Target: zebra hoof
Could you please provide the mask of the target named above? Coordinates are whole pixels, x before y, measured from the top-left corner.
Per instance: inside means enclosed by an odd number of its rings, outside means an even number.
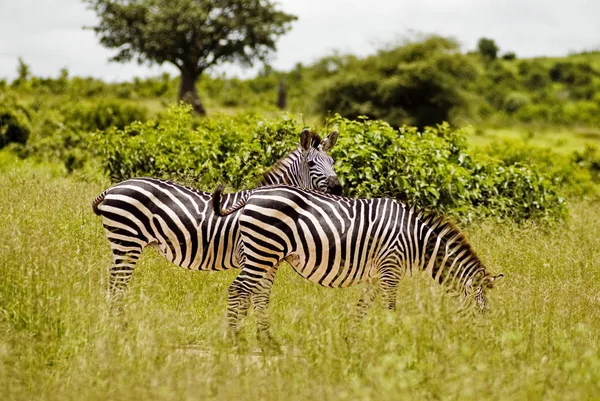
[[[274,339],[272,335],[268,334],[259,336],[259,340],[261,349],[264,354],[269,355],[279,355],[283,354],[282,347],[279,342]]]
[[[230,344],[234,348],[236,352],[242,353],[248,350],[249,346],[245,336],[238,332],[228,332],[225,337],[225,342]]]

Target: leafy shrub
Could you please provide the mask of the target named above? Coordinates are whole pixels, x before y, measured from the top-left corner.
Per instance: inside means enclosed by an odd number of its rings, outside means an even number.
[[[484,58],[491,60],[496,60],[499,48],[493,39],[485,38],[480,38],[477,45],[478,51]]]
[[[484,149],[486,153],[500,160],[507,166],[524,165],[539,171],[544,171],[546,177],[566,195],[578,197],[595,194],[599,189],[594,183],[595,178],[594,166],[600,167],[600,157],[596,160],[595,148],[588,148],[582,153],[576,152],[572,155],[565,155],[554,152],[551,148],[537,146],[522,140],[511,140],[505,139],[501,141],[495,141]]]
[[[147,119],[148,112],[146,108],[120,101],[105,100],[90,104],[84,103],[79,103],[74,106],[64,111],[65,117],[65,124],[76,130],[86,131],[105,130],[111,127],[123,128],[135,121],[143,121]]]
[[[488,62],[484,72],[477,81],[473,84],[474,90],[480,93],[495,110],[504,110],[506,105],[506,99],[512,92],[520,92],[523,87],[517,74],[511,69],[507,67],[505,63],[498,61]]]
[[[519,64],[519,72],[522,77],[524,83],[527,88],[533,91],[538,91],[546,88],[550,83],[550,76],[548,70],[541,63],[536,61],[532,62],[528,61],[521,61]]]
[[[513,113],[515,112],[524,106],[530,103],[530,98],[526,93],[518,92],[511,92],[505,97],[504,102],[504,109],[509,113]]]
[[[587,145],[586,146],[583,152],[574,152],[572,159],[574,163],[590,172],[595,182],[600,183],[600,150],[597,146]]]
[[[567,102],[561,101],[555,101],[551,102],[541,103],[536,104],[532,103],[523,105],[513,114],[517,119],[524,122],[544,122],[556,125],[595,125],[600,123],[600,104],[590,101]]]
[[[511,61],[516,59],[517,57],[515,53],[513,52],[507,52],[502,55],[502,59],[507,61]]]
[[[301,130],[297,123],[289,119],[270,121],[256,115],[229,116],[201,119],[194,128],[192,124],[191,109],[186,105],[170,107],[163,120],[158,123],[152,121],[144,122],[135,122],[122,129],[112,127],[105,132],[95,134],[95,138],[105,170],[114,182],[137,176],[148,175],[184,181],[203,188],[211,189],[221,182],[225,182],[237,189],[250,186],[261,176],[263,172],[291,150],[298,142],[298,135]]]
[[[449,119],[452,112],[463,107],[466,103],[463,91],[469,81],[476,77],[477,71],[470,59],[464,55],[460,54],[458,44],[453,40],[432,36],[421,41],[409,42],[390,50],[382,50],[376,55],[360,60],[349,59],[348,63],[338,65],[336,73],[318,93],[316,101],[318,111],[323,114],[337,112],[348,118],[363,116],[375,119],[384,119],[394,126],[409,124],[420,126],[435,124]]]
[[[12,143],[25,144],[30,136],[31,128],[27,109],[15,103],[11,105],[0,105],[0,148]]]
[[[367,120],[351,121],[338,115],[328,121],[342,133],[332,156],[336,159],[336,169],[344,187],[345,195],[366,197],[381,196],[396,198],[408,203],[451,213],[463,220],[488,215],[519,220],[531,218],[557,218],[565,212],[564,202],[556,193],[554,184],[534,169],[518,164],[508,165],[497,159],[475,158],[466,153],[465,134],[460,130],[453,130],[446,124],[420,131],[413,127],[403,127],[399,131],[382,121]],[[225,182],[235,189],[247,188],[254,184],[264,171],[297,145],[301,126],[289,118],[267,120],[256,115],[224,116],[201,119],[193,126],[189,106],[170,107],[162,122],[136,122],[122,129],[111,128],[105,132],[95,134],[95,144],[105,170],[114,182],[132,177],[148,175],[179,180],[194,186],[210,190],[218,183]]]
[[[554,218],[562,216],[565,211],[564,201],[557,195],[554,184],[532,168],[520,165],[507,165],[496,159],[471,157],[466,151],[465,134],[460,130],[452,130],[447,123],[419,131],[413,127],[404,127],[397,131],[385,122],[368,120],[352,121],[336,116],[328,122],[337,127],[342,134],[333,154],[346,195],[367,197],[380,196],[396,198],[412,204],[451,213],[464,220],[479,216],[487,215],[518,220],[543,217]]]
[[[594,74],[594,70],[589,63],[564,61],[559,61],[552,66],[549,72],[551,79],[556,82],[560,82],[570,84],[589,84],[591,81]]]

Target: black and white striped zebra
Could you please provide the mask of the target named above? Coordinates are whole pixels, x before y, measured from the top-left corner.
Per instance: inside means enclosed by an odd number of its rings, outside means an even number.
[[[244,251],[242,271],[228,289],[228,317],[230,329],[237,336],[239,319],[246,314],[251,296],[257,315],[259,338],[272,340],[269,330],[267,311],[271,287],[280,262],[285,260],[304,278],[327,287],[347,287],[363,282],[369,283],[358,306],[358,317],[363,317],[381,289],[390,310],[395,308],[397,287],[401,276],[418,271],[424,271],[464,301],[474,299],[482,311],[487,307],[485,293],[502,275],[493,276],[487,271],[459,229],[446,219],[411,208],[393,199],[351,199],[288,186],[278,185],[256,189],[244,194],[238,203],[228,210],[221,210],[220,199],[222,187],[218,188],[213,197],[215,213],[225,215],[242,209],[239,219],[241,247]]]
[[[93,201],[92,206],[95,213],[102,216],[102,222],[112,250],[113,258],[110,270],[110,295],[113,300],[121,299],[131,278],[135,266],[145,247],[150,246],[155,248],[169,261],[182,267],[195,270],[222,270],[240,267],[238,214],[233,214],[224,219],[215,216],[211,201],[211,193],[198,191],[172,182],[153,178],[133,178],[117,184],[106,190]],[[341,187],[333,168],[333,159],[326,153],[335,145],[338,135],[336,130],[322,140],[315,133],[305,130],[301,133],[299,147],[277,162],[263,177],[262,184],[284,183],[334,193],[341,193]],[[248,193],[242,192],[225,197],[224,205],[232,205]]]

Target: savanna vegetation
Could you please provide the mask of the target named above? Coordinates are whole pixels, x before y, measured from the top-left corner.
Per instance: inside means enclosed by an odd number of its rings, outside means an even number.
[[[254,53],[235,53],[246,43],[204,43],[210,58],[179,59],[159,45],[183,45],[169,23],[194,25],[195,18],[217,15],[186,0],[178,0],[171,11],[152,14],[162,2],[142,1],[144,7],[123,6],[128,2],[87,1],[104,18],[96,30],[105,46],[123,50],[120,41],[137,36],[138,45],[116,55],[117,59],[180,63],[181,77],[161,76],[111,84],[94,78],[72,77],[66,67],[55,77],[34,77],[26,60],[19,60],[17,79],[0,81],[0,317],[0,392],[3,400],[295,399],[600,399],[600,269],[600,186],[600,53],[590,52],[559,58],[522,59],[485,37],[473,52],[465,52],[454,39],[435,36],[416,37],[381,49],[369,57],[335,54],[282,72],[265,65],[256,78],[242,79],[210,74],[210,63],[238,59],[251,63],[263,57],[293,18],[272,8],[258,14],[271,17],[276,27],[254,32]],[[385,196],[444,213],[463,227],[484,263],[506,277],[490,294],[491,313],[475,317],[456,316],[456,302],[428,278],[419,276],[401,281],[398,311],[391,313],[376,307],[355,332],[347,332],[361,289],[331,290],[309,284],[284,267],[274,286],[271,320],[285,350],[282,356],[235,352],[225,337],[226,290],[237,272],[191,273],[170,265],[149,250],[140,261],[121,317],[112,316],[105,296],[110,250],[89,202],[111,183],[142,174],[171,179],[208,191],[223,182],[232,190],[252,187],[264,171],[297,144],[299,131],[307,126],[321,132],[338,129],[341,136],[333,152],[336,169],[347,196]],[[183,19],[176,19],[178,7],[190,8]],[[152,30],[135,30],[152,19]],[[158,21],[158,14],[174,18]]]
[[[597,348],[600,338],[599,286],[600,218],[598,203],[570,202],[570,217],[559,225],[486,221],[467,226],[474,247],[488,266],[507,275],[490,293],[491,311],[484,316],[456,317],[456,299],[446,297],[443,290],[428,277],[417,276],[401,281],[398,311],[389,313],[379,304],[352,334],[355,344],[349,347],[345,339],[361,289],[330,290],[308,283],[284,266],[274,286],[271,310],[273,328],[286,349],[283,356],[263,356],[260,352],[237,354],[225,339],[226,289],[237,272],[193,273],[170,265],[150,250],[138,265],[126,302],[124,315],[116,320],[106,301],[107,270],[111,255],[98,218],[90,210],[89,203],[109,182],[83,181],[68,177],[55,165],[38,165],[1,152],[0,189],[5,200],[0,203],[0,311],[0,387],[4,400],[60,400],[259,399],[275,400],[328,399],[482,399],[515,400],[548,399],[578,400],[600,398],[600,358]],[[252,318],[246,330],[254,331]]]

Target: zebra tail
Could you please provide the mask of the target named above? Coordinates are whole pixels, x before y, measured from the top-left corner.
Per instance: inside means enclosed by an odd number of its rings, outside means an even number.
[[[219,184],[212,196],[213,206],[214,211],[216,215],[222,217],[227,216],[237,211],[243,207],[246,203],[249,197],[250,192],[247,194],[234,205],[228,209],[222,209],[221,206],[222,194],[224,187],[222,184]]]
[[[108,190],[106,190],[103,192],[97,197],[93,200],[92,204],[92,208],[95,214],[97,215],[101,215],[101,212],[98,207],[103,201],[105,198],[108,192]]]

